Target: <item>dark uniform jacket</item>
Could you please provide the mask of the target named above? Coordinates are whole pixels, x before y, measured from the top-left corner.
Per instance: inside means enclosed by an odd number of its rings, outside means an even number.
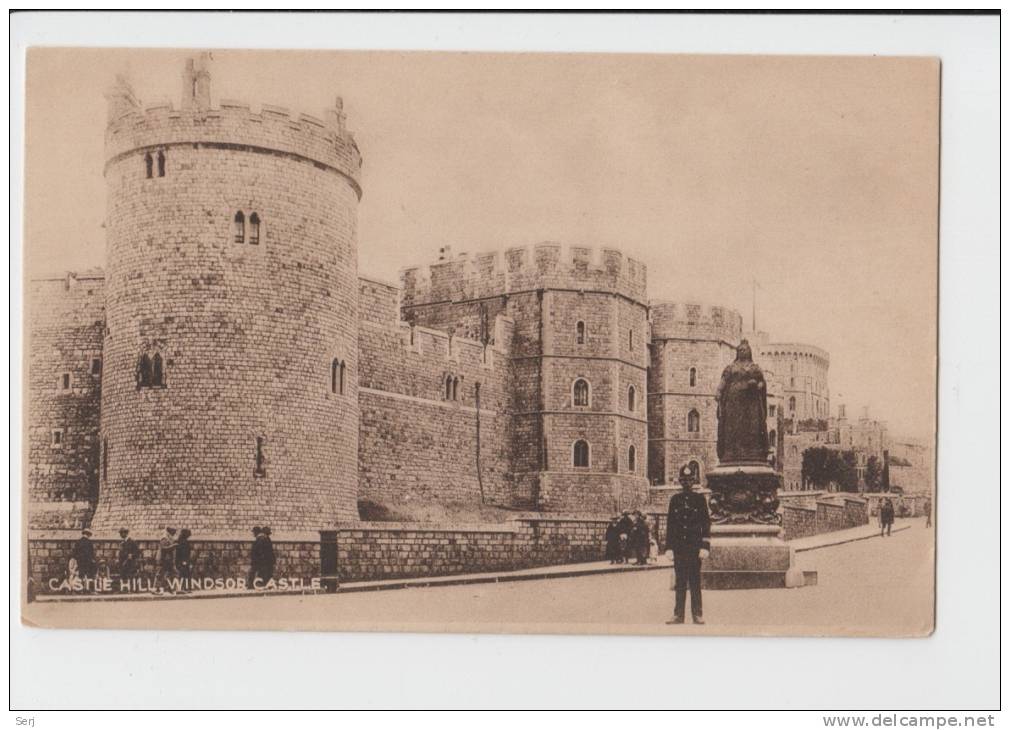
[[[710,518],[707,503],[703,495],[693,492],[679,491],[671,497],[668,511],[665,549],[676,552],[687,552],[710,548]]]

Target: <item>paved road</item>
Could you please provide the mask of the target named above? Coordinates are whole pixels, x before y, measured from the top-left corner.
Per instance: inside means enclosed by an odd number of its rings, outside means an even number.
[[[239,623],[248,628],[280,628],[291,627],[352,630],[473,631],[578,633],[589,632],[707,634],[792,634],[925,635],[933,629],[933,533],[915,519],[912,528],[896,534],[798,554],[800,567],[819,571],[819,586],[791,589],[705,592],[706,627],[664,625],[673,610],[669,571],[659,570],[509,583],[422,588],[317,596],[281,596],[173,601],[36,604],[38,620],[47,625],[98,625],[124,627],[218,628]]]

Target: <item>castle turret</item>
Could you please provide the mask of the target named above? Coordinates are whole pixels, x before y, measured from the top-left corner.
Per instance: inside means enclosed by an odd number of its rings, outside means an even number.
[[[514,504],[557,512],[599,512],[644,505],[647,500],[646,455],[648,448],[645,390],[649,360],[645,266],[614,249],[596,250],[549,242],[472,256],[443,248],[438,263],[403,270],[401,307],[405,321],[481,341],[492,336],[486,326],[501,314],[514,324],[511,346],[508,389]]]
[[[358,412],[357,397],[358,291],[356,225],[361,157],[337,110],[328,113],[329,122],[266,105],[256,114],[245,104],[222,100],[218,108],[211,107],[209,70],[203,58],[184,67],[182,109],[164,103],[143,108],[124,82],[110,92],[105,171],[107,187],[107,298],[101,417],[102,468],[95,527],[180,525],[199,531],[265,523],[280,529],[314,529],[356,517]]]
[[[735,349],[741,338],[742,320],[740,313],[728,308],[691,303],[656,301],[650,303],[651,343],[651,365],[649,373],[649,477],[652,484],[676,484],[680,468],[690,464],[702,479],[718,462],[716,451],[717,432],[716,393],[723,369],[735,356]]]

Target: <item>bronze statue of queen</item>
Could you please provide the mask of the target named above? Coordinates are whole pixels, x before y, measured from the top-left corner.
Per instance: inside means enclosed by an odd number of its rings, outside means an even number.
[[[736,359],[725,368],[717,392],[717,453],[720,465],[708,474],[707,481],[712,492],[710,503],[713,523],[746,523],[779,524],[777,491],[780,483],[779,475],[768,465],[767,388],[762,370],[753,360],[751,348],[747,340],[742,340],[737,348]]]

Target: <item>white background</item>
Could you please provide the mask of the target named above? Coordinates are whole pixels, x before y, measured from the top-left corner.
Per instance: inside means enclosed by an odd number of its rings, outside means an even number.
[[[999,17],[631,15],[244,15],[175,13],[171,14],[18,14],[11,18],[11,185],[10,522],[11,707],[22,711],[58,707],[259,708],[274,707],[627,707],[942,710],[999,708],[1000,491],[997,455],[999,186]],[[937,632],[921,640],[409,635],[216,632],[42,631],[19,624],[21,304],[24,51],[30,45],[225,47],[540,51],[936,55],[942,59],[941,301],[939,419]],[[41,726],[77,724],[73,718],[48,716]],[[804,726],[824,726],[815,716]]]

